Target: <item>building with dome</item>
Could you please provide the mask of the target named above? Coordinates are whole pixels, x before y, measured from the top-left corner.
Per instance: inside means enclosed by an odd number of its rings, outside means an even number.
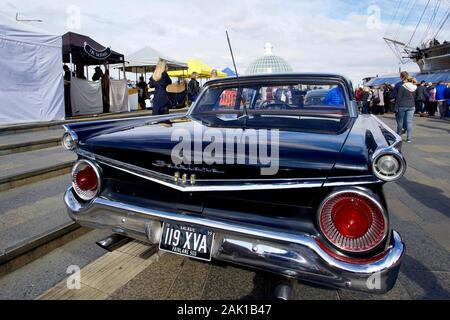
[[[289,72],[294,71],[290,65],[286,60],[281,57],[277,56],[272,53],[273,48],[272,44],[266,42],[265,47],[265,54],[252,62],[248,67],[246,71],[246,75],[265,73],[272,73]]]

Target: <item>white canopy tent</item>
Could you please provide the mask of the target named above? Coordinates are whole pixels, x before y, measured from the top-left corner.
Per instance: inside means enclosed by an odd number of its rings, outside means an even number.
[[[64,94],[62,64],[62,38],[11,18],[0,13],[0,124],[63,120],[65,115],[64,104]]]
[[[157,65],[159,59],[164,59],[167,63],[169,69],[187,69],[187,64],[173,59],[158,51],[149,46],[146,46],[131,54],[126,56],[125,67],[127,72],[132,72],[139,73],[143,74],[149,72],[153,72],[153,68]],[[122,65],[119,66],[122,67]]]

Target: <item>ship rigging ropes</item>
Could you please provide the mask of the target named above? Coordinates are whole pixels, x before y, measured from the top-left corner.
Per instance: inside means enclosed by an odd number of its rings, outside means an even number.
[[[443,30],[447,30],[446,26],[450,16],[450,0],[398,0],[394,13],[385,33],[385,38],[389,38],[393,42],[401,43],[406,47],[414,48],[419,47],[424,43],[439,37]],[[424,7],[421,11],[419,7]],[[448,38],[448,35],[443,36]],[[408,31],[407,35],[404,34]]]

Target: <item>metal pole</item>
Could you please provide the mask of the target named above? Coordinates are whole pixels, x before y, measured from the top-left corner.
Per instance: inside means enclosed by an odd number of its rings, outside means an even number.
[[[72,54],[73,53],[69,53],[70,61],[69,59],[70,69],[70,78],[72,81],[72,73],[74,69],[73,69]]]

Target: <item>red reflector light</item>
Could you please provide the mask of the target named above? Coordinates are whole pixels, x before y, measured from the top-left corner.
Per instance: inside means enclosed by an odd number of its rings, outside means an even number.
[[[370,226],[371,222],[371,216],[367,213],[371,210],[363,203],[355,203],[353,199],[346,198],[342,200],[333,208],[334,222],[336,229],[344,236],[350,238],[359,238],[366,234]]]
[[[75,192],[82,200],[88,201],[94,198],[97,194],[100,188],[100,172],[96,165],[89,161],[85,160],[79,160],[74,166],[72,173],[72,185]]]
[[[80,190],[84,191],[88,191],[97,189],[98,185],[97,175],[96,174],[93,168],[89,166],[86,166],[86,167],[78,172],[77,173],[75,178],[76,182]]]
[[[341,191],[332,194],[325,199],[319,210],[319,225],[321,230],[324,235],[334,246],[345,251],[359,253],[370,251],[379,245],[383,240],[387,233],[387,222],[384,213],[383,207],[373,198],[361,191],[353,190]]]

